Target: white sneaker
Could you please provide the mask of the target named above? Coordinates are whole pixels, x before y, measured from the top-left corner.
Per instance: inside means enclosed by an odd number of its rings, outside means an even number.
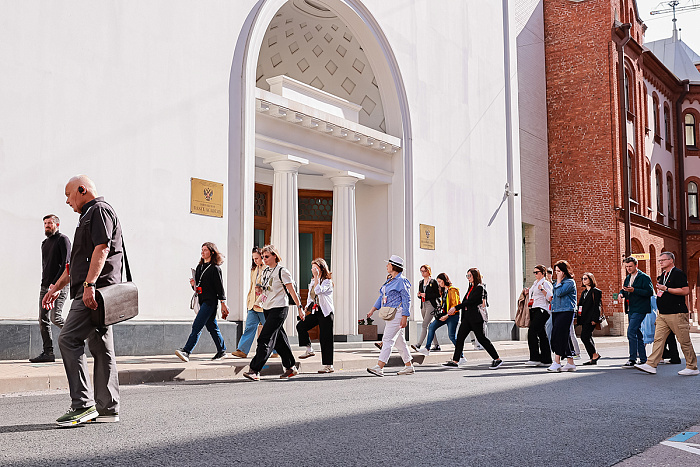
[[[686,368],[678,372],[678,375],[685,376],[694,376],[700,374],[700,371],[697,369],[692,369]]]
[[[644,364],[635,364],[634,367],[635,368],[643,372],[650,374],[656,374],[657,370],[656,368],[651,366],[646,363],[642,363]]]
[[[373,366],[375,367],[367,368],[367,370],[368,372],[376,376],[383,377],[384,375],[383,368],[382,368],[378,365]]]
[[[310,357],[315,356],[315,352],[312,350],[307,349],[303,354],[298,357],[300,359],[305,359]]]
[[[413,365],[408,365],[410,366],[404,366],[404,368],[396,373],[399,375],[410,375],[415,373],[415,369]]]
[[[430,355],[430,351],[425,347],[423,347],[419,349],[418,352],[419,353],[425,356],[429,356]]]
[[[467,364],[467,359],[463,357],[461,357],[458,363],[458,364],[460,367],[468,365]]]
[[[541,365],[541,363],[537,361],[533,361],[529,360],[526,362],[525,362],[524,366],[529,367],[537,367]]]
[[[176,356],[178,356],[181,360],[185,362],[189,362],[189,358],[190,354],[182,349],[177,349],[175,352]]]
[[[562,366],[562,365],[555,362],[551,364],[551,366],[547,368],[547,371],[552,372],[561,372]]]
[[[318,373],[321,374],[328,373],[332,373],[334,372],[334,368],[333,365],[326,365],[320,370],[318,370]]]
[[[561,371],[570,371],[572,372],[577,370],[576,365],[567,363],[562,368],[561,366]]]

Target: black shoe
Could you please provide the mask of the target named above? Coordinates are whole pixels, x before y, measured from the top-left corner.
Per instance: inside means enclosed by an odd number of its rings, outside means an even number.
[[[458,363],[451,360],[442,364],[443,366],[450,367],[458,367]]]
[[[375,342],[374,345],[381,350],[383,345],[383,343],[381,342]]]
[[[29,359],[30,363],[34,363],[55,362],[55,356],[53,352],[42,352],[39,356],[32,358]]]
[[[679,359],[675,360],[677,359],[672,359],[668,361],[668,364],[680,364],[681,362],[681,360]]]
[[[222,351],[218,351],[212,358],[211,360],[218,360],[223,358],[226,354],[226,353],[223,349]]]
[[[412,344],[411,345],[410,347],[415,351],[418,352],[418,351],[420,347],[421,346],[417,346]]]
[[[634,369],[635,367],[636,362],[631,360],[628,360],[626,363],[621,366],[622,368],[627,369]]]
[[[489,369],[496,369],[500,367],[503,363],[504,362],[500,359],[495,359],[497,360],[493,360],[491,366],[490,364]]]
[[[436,345],[434,346],[429,350],[434,351],[440,351],[441,349],[439,345]]]

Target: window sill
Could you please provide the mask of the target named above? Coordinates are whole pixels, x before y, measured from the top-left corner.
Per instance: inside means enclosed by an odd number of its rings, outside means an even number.
[[[627,114],[627,120],[630,121],[634,121],[635,117],[635,115],[631,112],[628,109]]]
[[[654,141],[655,143],[660,145],[661,143],[661,137],[657,134],[655,134],[654,137]]]

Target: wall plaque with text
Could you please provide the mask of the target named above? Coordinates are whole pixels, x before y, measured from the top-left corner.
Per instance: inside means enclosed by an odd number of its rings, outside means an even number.
[[[191,178],[191,213],[214,217],[223,218],[223,198],[224,184],[195,178]]]
[[[433,226],[423,224],[419,224],[420,234],[420,248],[422,249],[435,250],[435,227]]]

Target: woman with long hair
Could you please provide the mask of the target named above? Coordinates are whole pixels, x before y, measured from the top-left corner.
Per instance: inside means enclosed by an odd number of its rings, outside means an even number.
[[[551,366],[546,369],[551,372],[576,371],[576,367],[573,360],[575,353],[570,337],[570,329],[574,316],[576,304],[576,286],[571,267],[567,261],[561,260],[554,265],[554,274],[555,282],[553,286],[551,307],[552,323],[551,344],[555,357]],[[566,358],[567,362],[563,367],[561,364],[561,358]]]
[[[301,309],[299,314],[300,320],[296,326],[299,338],[299,346],[306,346],[306,351],[299,358],[304,359],[315,355],[308,331],[318,325],[320,334],[319,338],[322,356],[322,362],[324,366],[318,373],[334,373],[333,362],[333,328],[334,312],[332,275],[325,260],[321,258],[316,258],[311,263],[312,279],[308,287],[309,293],[307,299],[306,310],[310,312],[306,316]]]
[[[420,271],[422,278],[419,283],[418,290],[418,297],[420,301],[420,307],[423,318],[420,335],[415,345],[410,345],[413,350],[418,351],[427,335],[429,326],[438,312],[440,295],[440,291],[437,281],[431,277],[431,269],[429,265],[425,264],[420,267]],[[436,348],[433,350],[440,350],[439,345],[436,338]],[[426,350],[430,350],[430,346],[426,346]]]
[[[231,355],[242,358],[246,358],[256,334],[259,325],[264,325],[265,321],[263,310],[258,301],[261,293],[261,283],[262,273],[265,267],[263,263],[261,253],[259,247],[254,247],[252,251],[252,263],[250,273],[251,282],[247,298],[246,307],[248,311],[245,323],[245,329],[238,343],[237,348]]]
[[[294,282],[289,271],[279,264],[282,260],[279,253],[273,245],[267,245],[261,250],[263,261],[266,266],[262,276],[261,290],[262,290],[261,304],[266,321],[258,338],[256,353],[249,365],[249,371],[242,373],[244,377],[256,381],[260,380],[259,373],[275,349],[278,353],[286,370],[279,378],[285,379],[290,378],[298,374],[296,363],[284,327],[284,323],[287,317],[289,309],[289,295],[297,307],[301,308],[301,301],[293,285]]]
[[[593,331],[600,320],[602,309],[602,291],[596,287],[596,281],[593,273],[585,272],[582,277],[582,282],[583,290],[578,302],[578,307],[579,315],[577,320],[577,324],[582,326],[581,339],[590,358],[588,362],[583,363],[583,365],[596,365],[601,356],[596,350],[592,335]]]
[[[543,265],[536,265],[533,272],[535,279],[531,287],[527,291],[530,320],[528,331],[528,343],[530,358],[524,365],[533,367],[542,366],[549,367],[552,362],[552,356],[549,339],[546,330],[546,324],[550,317],[549,308],[549,303],[552,297],[552,285],[547,279],[547,268]]]
[[[193,323],[190,335],[184,347],[174,352],[182,360],[188,363],[190,355],[197,343],[205,325],[215,343],[217,352],[211,360],[218,360],[225,356],[226,347],[216,320],[219,301],[221,304],[222,316],[225,320],[229,313],[225,302],[226,298],[223,284],[222,273],[220,266],[223,262],[223,256],[214,243],[206,242],[201,247],[201,258],[196,268],[194,278],[190,279],[190,285],[196,293],[199,304],[199,309]]]
[[[456,340],[453,359],[443,364],[444,366],[453,367],[459,366],[459,361],[462,355],[465,340],[471,331],[473,332],[477,340],[489,354],[492,358],[492,362],[488,369],[498,369],[503,363],[492,343],[484,334],[484,318],[479,308],[483,304],[484,298],[484,291],[481,274],[477,268],[472,268],[468,270],[466,275],[469,282],[469,287],[461,303],[450,308],[449,312],[455,313],[457,311],[463,310],[461,322]]]
[[[419,353],[428,356],[430,353],[430,345],[437,329],[444,325],[448,325],[448,336],[452,343],[456,345],[456,339],[457,329],[459,322],[459,311],[449,311],[460,302],[459,293],[459,289],[454,287],[446,273],[439,273],[436,278],[442,298],[440,304],[440,308],[435,316],[435,320],[431,322],[428,331],[426,343],[424,348],[419,349]],[[466,360],[462,355],[459,361],[459,365],[466,365]]]

